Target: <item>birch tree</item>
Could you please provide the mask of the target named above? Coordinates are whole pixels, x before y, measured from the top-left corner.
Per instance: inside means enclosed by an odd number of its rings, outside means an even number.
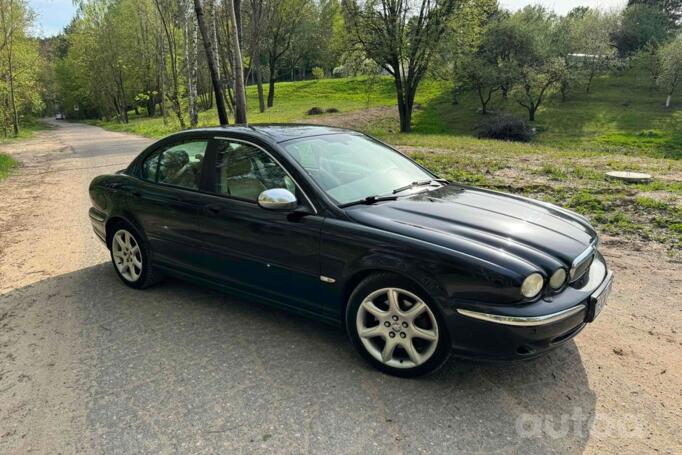
[[[677,38],[660,49],[659,53],[660,63],[660,74],[657,81],[659,86],[666,92],[666,108],[670,108],[672,104],[672,100],[673,96],[682,83],[682,38]]]

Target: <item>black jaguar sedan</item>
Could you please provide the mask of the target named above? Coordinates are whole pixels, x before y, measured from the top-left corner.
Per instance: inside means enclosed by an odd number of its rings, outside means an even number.
[[[492,361],[533,358],[570,340],[600,313],[610,291],[613,278],[597,248],[598,236],[585,218],[562,208],[517,196],[448,182],[378,140],[350,130],[308,125],[256,125],[199,129],[172,134],[147,148],[124,170],[95,178],[89,188],[93,206],[89,213],[94,230],[110,251],[114,269],[125,285],[141,289],[155,283],[166,273],[343,326],[360,354],[378,369],[398,376],[413,376],[433,372],[451,355]]]

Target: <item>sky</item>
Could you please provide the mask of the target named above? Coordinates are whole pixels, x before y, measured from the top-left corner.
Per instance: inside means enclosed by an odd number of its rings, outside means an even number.
[[[46,37],[58,34],[68,24],[75,13],[76,9],[73,5],[73,0],[28,0],[28,2],[37,15],[34,28],[36,35]],[[515,10],[523,7],[529,4],[541,4],[555,11],[560,14],[564,14],[577,6],[588,6],[606,9],[617,7],[622,7],[626,4],[627,0],[500,0],[501,5],[508,9]]]
[[[500,4],[507,9],[514,10],[522,8],[527,5],[532,4],[540,4],[544,6],[548,9],[553,10],[557,13],[562,15],[567,13],[574,8],[580,6],[587,6],[600,9],[608,10],[614,8],[622,8],[627,4],[627,0],[538,0],[534,1],[524,0],[499,0]]]
[[[76,9],[73,5],[73,0],[28,0],[28,3],[36,14],[36,18],[34,26],[35,34],[44,37],[52,36],[60,33],[63,29],[71,20],[75,13]]]

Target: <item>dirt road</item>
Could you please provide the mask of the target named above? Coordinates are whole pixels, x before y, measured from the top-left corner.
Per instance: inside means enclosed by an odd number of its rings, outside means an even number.
[[[87,185],[93,176],[122,168],[149,141],[84,125],[55,122],[54,129],[40,133],[35,139],[2,147],[23,163],[22,169],[0,184],[0,454],[109,453],[490,453],[682,453],[682,267],[653,245],[623,245],[611,238],[603,250],[617,277],[614,293],[600,318],[566,346],[541,359],[521,364],[486,365],[452,361],[436,375],[415,381],[387,377],[366,366],[352,350],[342,331],[174,280],[139,293],[120,284],[110,265],[107,252],[91,231],[88,219]]]

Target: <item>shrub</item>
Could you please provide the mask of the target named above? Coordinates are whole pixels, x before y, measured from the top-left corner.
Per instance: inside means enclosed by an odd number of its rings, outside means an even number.
[[[488,119],[480,125],[477,131],[477,138],[483,138],[509,141],[528,142],[532,139],[534,134],[533,130],[526,121],[518,117],[510,115],[500,115]]]
[[[340,111],[336,108],[332,108],[334,107],[326,109],[326,113],[337,113]]]
[[[323,68],[319,67],[314,67],[312,70],[312,75],[314,79],[324,79],[325,75]]]
[[[324,113],[323,109],[322,109],[318,107],[313,107],[307,111],[307,115],[320,115]]]

